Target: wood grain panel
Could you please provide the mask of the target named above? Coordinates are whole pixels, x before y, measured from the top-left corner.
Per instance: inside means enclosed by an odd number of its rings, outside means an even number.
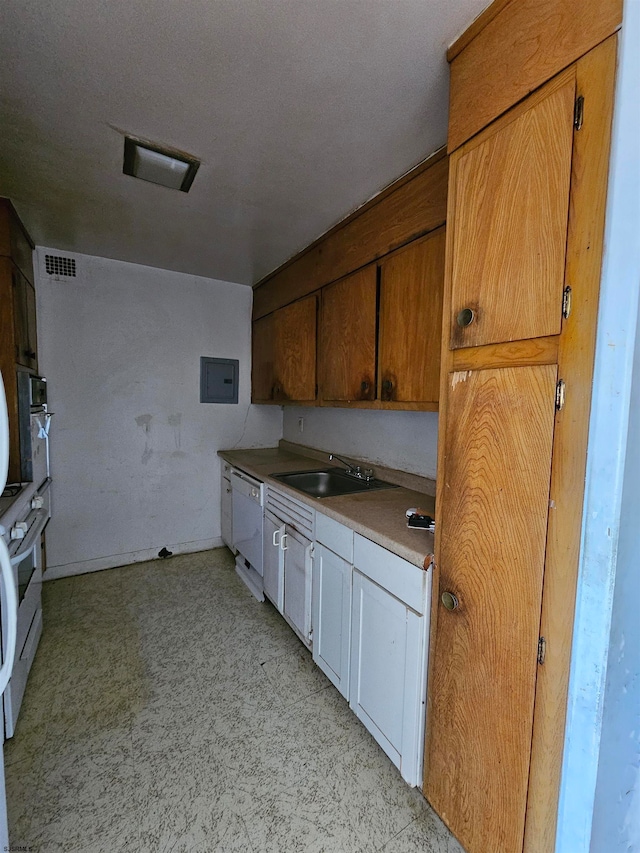
[[[452,352],[452,368],[456,370],[469,370],[490,367],[522,366],[557,363],[559,339],[558,335],[522,341],[517,341],[456,350]]]
[[[6,198],[0,198],[0,255],[11,258],[30,283],[34,284],[33,260],[32,256],[34,245],[31,239],[19,218],[10,200]]]
[[[20,469],[20,463],[17,380],[15,368],[15,328],[13,286],[14,267],[9,257],[0,257],[0,370],[5,388],[9,421],[9,460],[8,483],[20,482],[21,478]]]
[[[450,373],[445,441],[447,512],[441,519],[439,568],[441,589],[453,592],[460,603],[452,612],[439,605],[430,691],[431,712],[425,793],[469,853],[514,853],[522,848],[532,730],[540,605],[542,590],[555,407],[556,365],[548,365]]]
[[[252,322],[252,403],[259,403],[274,402],[275,374],[274,318],[273,314]]]
[[[452,312],[450,318],[450,347],[455,348],[559,334],[560,330],[571,163],[576,74],[568,72],[550,87],[549,94],[512,120],[499,123],[487,133],[456,153],[452,159],[456,200],[452,294]],[[458,311],[469,308],[476,316],[471,324],[463,328],[457,322]]]
[[[309,247],[304,252],[259,283],[254,290],[253,317],[258,318],[356,270],[414,239],[427,233],[444,224],[446,217],[446,198],[448,175],[448,159],[438,153],[392,187]]]
[[[362,400],[373,400],[376,395],[377,267],[373,264],[322,290],[319,357],[320,367],[320,396],[323,402]]]
[[[317,296],[312,295],[276,311],[274,315],[275,361],[275,399],[280,402],[307,402],[316,400],[316,345],[317,323]]]
[[[600,284],[615,77],[617,38],[613,36],[577,63],[577,91],[585,97],[585,120],[581,130],[575,132],[567,254],[566,281],[572,288],[572,312],[564,323],[559,346],[559,376],[565,380],[567,392],[565,407],[557,414],[550,491],[553,504],[549,517],[545,579],[540,633],[547,639],[546,660],[538,672],[524,853],[554,853],[556,822],[563,744],[580,542],[599,289]]]
[[[411,403],[387,401],[383,401],[377,399],[368,401],[320,401],[318,405],[336,408],[354,408],[376,410],[426,411],[438,411],[439,407],[438,402],[425,402]]]
[[[438,403],[440,377],[440,353],[442,329],[442,297],[444,282],[445,229],[441,228],[423,240],[415,241],[381,263],[378,398],[384,401]]]
[[[475,35],[470,42],[462,35],[466,47],[457,53],[455,44],[450,50],[451,68],[450,108],[448,150],[453,151],[510,107],[574,62],[609,36],[620,26],[622,19],[622,0],[513,0],[507,3],[498,0],[499,12],[492,15],[489,9],[472,29]]]

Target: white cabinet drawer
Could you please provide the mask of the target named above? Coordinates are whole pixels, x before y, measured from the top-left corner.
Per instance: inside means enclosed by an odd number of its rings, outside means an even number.
[[[349,563],[353,563],[354,531],[331,518],[320,513],[316,513],[316,531],[315,536],[316,540],[341,557]]]
[[[354,534],[354,566],[363,574],[388,591],[418,614],[424,614],[427,604],[427,585],[431,579],[431,573],[414,565],[358,534]]]

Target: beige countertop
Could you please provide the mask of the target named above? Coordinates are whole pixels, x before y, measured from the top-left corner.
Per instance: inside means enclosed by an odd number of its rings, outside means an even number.
[[[330,517],[345,524],[364,536],[420,568],[428,568],[433,550],[433,534],[423,530],[407,528],[405,513],[409,507],[420,507],[433,516],[435,509],[433,493],[435,483],[427,479],[375,466],[376,477],[390,482],[403,483],[398,488],[324,498],[313,498],[272,478],[274,474],[298,471],[317,470],[327,463],[327,455],[283,442],[280,447],[248,450],[224,450],[217,452],[225,461],[264,482],[268,483]]]

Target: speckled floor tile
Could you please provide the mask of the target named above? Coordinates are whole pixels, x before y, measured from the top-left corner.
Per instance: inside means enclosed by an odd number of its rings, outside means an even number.
[[[398,771],[374,741],[363,739],[362,745],[335,757],[331,771],[331,786],[339,798],[348,823],[355,829],[360,839],[365,842],[368,849],[378,850],[386,842],[419,817],[424,816],[429,810],[429,806],[419,792],[403,783]]]
[[[409,789],[340,695],[313,664],[311,657],[271,604],[257,602],[235,574],[233,559],[226,548],[52,582],[44,586],[45,630],[29,682],[15,738],[4,746],[11,844],[31,845],[39,853],[233,853],[237,851],[292,853],[361,853],[383,849],[389,853],[463,853],[417,791]]]
[[[430,807],[426,804],[422,814],[402,830],[383,846],[384,853],[465,853]],[[449,847],[451,841],[458,846],[454,848]]]
[[[322,780],[314,778],[279,793],[275,796],[264,798],[246,822],[252,850],[294,853],[301,851],[322,849],[328,838],[335,834],[330,831],[339,816],[339,802]]]
[[[330,682],[317,666],[313,662],[311,653],[300,644],[298,649],[288,654],[279,656],[264,663],[263,669],[285,706],[294,704],[329,686]]]

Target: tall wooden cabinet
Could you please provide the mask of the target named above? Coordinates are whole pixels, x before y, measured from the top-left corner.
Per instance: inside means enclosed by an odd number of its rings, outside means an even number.
[[[21,476],[18,418],[18,395],[16,370],[20,368],[33,372],[37,371],[36,311],[32,252],[34,247],[9,199],[0,198],[0,367],[6,392],[10,431],[10,449],[8,482],[19,482]]]
[[[435,576],[424,786],[426,796],[469,853],[553,853],[578,556],[616,58],[616,35],[599,44],[600,28],[579,56],[562,53],[570,42],[548,27],[535,38],[540,17],[530,0],[514,0],[510,4],[496,3],[474,27],[453,60],[451,125],[455,129],[450,171],[441,380]],[[506,58],[537,50],[532,60],[543,66],[536,90],[506,113],[500,108],[486,128],[468,126],[459,89],[477,67],[479,50],[498,50],[489,63],[497,101],[502,103]],[[573,3],[547,2],[546,7],[558,7],[556,25]]]

